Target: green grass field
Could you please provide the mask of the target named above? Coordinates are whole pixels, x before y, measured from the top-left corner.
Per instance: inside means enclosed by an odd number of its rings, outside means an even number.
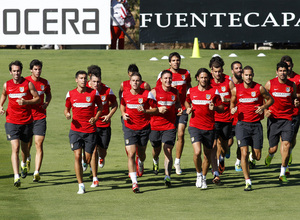
[[[226,170],[221,177],[223,185],[217,187],[211,183],[213,176],[208,173],[208,189],[204,191],[195,187],[196,174],[193,162],[193,150],[186,130],[186,142],[181,162],[183,170],[183,175],[179,176],[172,172],[172,188],[166,188],[163,184],[163,155],[161,155],[160,164],[161,169],[159,175],[155,176],[152,172],[151,146],[148,144],[144,176],[138,179],[142,194],[136,194],[132,193],[130,180],[127,175],[127,159],[124,147],[123,136],[120,119],[120,110],[115,114],[112,120],[112,138],[108,152],[105,167],[99,170],[100,187],[92,189],[88,170],[83,174],[87,193],[83,195],[77,195],[78,186],[74,170],[74,157],[69,145],[68,134],[70,126],[70,121],[66,120],[63,114],[66,92],[76,87],[74,76],[78,70],[86,70],[89,65],[96,64],[102,67],[102,80],[111,87],[117,95],[121,81],[127,80],[127,68],[130,63],[137,63],[144,80],[154,87],[158,72],[169,67],[168,61],[159,59],[173,51],[169,50],[134,51],[74,50],[55,51],[25,50],[0,50],[0,79],[1,89],[4,82],[11,79],[8,69],[8,64],[12,61],[18,59],[24,63],[23,76],[30,75],[29,62],[33,59],[39,59],[44,62],[43,77],[49,80],[52,90],[52,101],[48,109],[48,128],[44,148],[44,157],[41,173],[41,181],[37,183],[32,183],[32,178],[35,150],[34,146],[31,152],[33,160],[30,172],[26,179],[22,179],[22,187],[18,189],[13,186],[13,173],[10,159],[11,151],[10,143],[6,139],[4,127],[5,117],[0,115],[0,219],[181,219],[298,219],[299,215],[300,173],[300,150],[297,145],[293,152],[294,161],[290,168],[291,174],[289,185],[280,186],[278,179],[281,157],[278,151],[270,167],[266,169],[264,162],[268,147],[265,129],[264,147],[262,153],[262,160],[257,163],[257,168],[250,171],[254,190],[250,192],[243,192],[244,184],[243,174],[234,170],[236,143],[232,146],[230,159],[226,160]],[[256,57],[261,51],[245,50],[225,51],[201,50],[201,59],[191,59],[192,50],[177,50],[186,58],[182,60],[181,67],[189,69],[192,76],[192,86],[197,85],[194,76],[199,67],[208,67],[208,62],[213,54],[218,53],[225,60],[225,73],[231,75],[230,68],[231,61],[240,60],[244,65],[250,65],[254,68],[255,74],[254,80],[264,85],[267,81],[275,76],[276,65],[282,55],[289,55],[293,58],[296,72],[300,73],[300,57],[299,50],[279,50],[263,51],[267,57]],[[236,53],[239,57],[233,59],[227,56],[232,53]],[[148,61],[152,57],[157,57],[159,61]],[[263,124],[265,128],[266,120]]]

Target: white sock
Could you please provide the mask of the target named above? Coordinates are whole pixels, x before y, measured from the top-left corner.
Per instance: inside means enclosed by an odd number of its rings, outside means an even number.
[[[253,156],[251,152],[249,155],[250,162],[251,161],[253,161]]]
[[[219,157],[219,161],[221,162],[224,161],[224,158],[221,154]]]
[[[153,162],[156,166],[157,165],[159,161],[159,157],[156,161],[153,157]]]
[[[206,180],[206,175],[203,175],[203,180]]]
[[[251,185],[252,185],[251,180],[252,179],[246,179],[245,181],[247,185],[247,183]]]
[[[129,173],[130,175],[130,179],[131,177],[132,184],[137,183],[137,176],[136,172],[131,172]]]
[[[236,165],[240,165],[241,164],[241,160],[237,159],[236,160],[235,166]]]
[[[85,188],[84,183],[80,183],[79,186],[79,190],[81,187]]]
[[[175,162],[174,163],[178,165],[180,164],[180,159],[176,158],[175,157]]]
[[[288,167],[283,167],[281,164],[281,167],[280,176],[284,176],[286,171],[286,168]]]
[[[14,174],[14,179],[16,179],[20,178],[19,174]]]
[[[197,172],[197,177],[198,177],[202,176],[202,172],[198,173],[200,172]]]
[[[25,164],[22,160],[21,162],[21,166],[24,167],[26,166],[26,162]]]
[[[36,170],[35,172],[34,170],[34,175],[38,174],[40,172]]]
[[[215,171],[213,172],[214,176],[219,176],[219,172],[217,171]]]
[[[27,161],[30,161],[31,160],[31,156],[30,154],[28,158],[27,156]]]
[[[98,178],[97,177],[93,177],[93,182],[96,181],[98,181]]]
[[[145,163],[141,161],[139,157],[138,159],[138,163],[139,165],[143,165]]]

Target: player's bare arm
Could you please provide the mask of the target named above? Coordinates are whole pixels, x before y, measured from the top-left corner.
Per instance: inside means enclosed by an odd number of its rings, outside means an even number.
[[[5,102],[7,97],[6,92],[6,82],[5,84],[4,82],[3,89],[0,100],[0,113],[2,116],[5,112],[5,111],[3,107],[3,106]]]
[[[292,97],[294,101],[294,106],[297,107],[298,107],[300,103],[299,102],[297,95],[297,88],[294,82],[293,85],[293,92]]]
[[[177,96],[176,100],[175,107],[176,108],[178,113],[177,112],[177,116],[181,116],[183,112],[181,105],[179,96],[179,92],[177,90]]]
[[[237,111],[236,100],[237,102],[236,97],[236,87],[233,87],[233,89],[231,89],[231,99],[230,104],[231,114],[235,114]]]
[[[125,106],[121,104],[120,107],[120,109],[123,120],[127,120],[130,119],[129,114],[128,115],[125,111]]]
[[[192,112],[192,108],[189,102],[185,101],[186,113],[189,114]]]
[[[111,118],[117,110],[118,106],[118,104],[116,100],[114,103],[110,104],[110,106],[111,110],[110,110],[109,114],[105,115],[100,118],[102,118],[102,122],[107,122],[107,123],[109,122]]]
[[[257,108],[255,112],[258,114],[262,114],[266,111],[264,110],[267,109],[274,103],[274,100],[267,90],[267,89],[262,86],[260,86],[260,92],[264,100],[266,100],[262,106],[258,106],[255,108]],[[267,84],[269,83],[270,86],[270,83],[271,82],[267,82]],[[269,86],[268,89],[270,88]]]
[[[149,84],[145,82],[144,85],[144,89],[148,90],[149,92],[151,89],[151,88]]]
[[[44,103],[41,107],[44,109],[46,109],[50,103],[51,99],[52,99],[52,95],[51,92],[47,92],[49,93],[46,93],[46,98]]]
[[[70,120],[71,118],[70,108],[65,107],[64,114],[67,120]]]
[[[41,101],[37,91],[34,86],[30,81],[28,84],[28,87],[31,94],[33,97],[32,99],[28,100],[24,100],[23,98],[19,98],[17,101],[18,104],[21,105],[31,105],[40,103],[40,101]]]

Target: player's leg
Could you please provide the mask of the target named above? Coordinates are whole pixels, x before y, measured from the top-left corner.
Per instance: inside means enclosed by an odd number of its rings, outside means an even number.
[[[246,184],[244,191],[249,191],[253,188],[251,186],[252,184],[250,178],[250,172],[248,158],[249,157],[248,146],[240,146],[241,152],[241,166],[243,171],[244,177]]]
[[[169,145],[165,143],[164,142],[163,147],[165,157],[164,164],[165,172],[165,176],[164,181],[166,186],[169,187],[171,186],[171,173],[173,162],[172,153],[173,145]]]
[[[90,165],[92,169],[92,171],[93,181],[91,187],[93,188],[99,186],[99,181],[97,176],[98,164],[97,160],[98,158],[98,147],[96,146],[93,152],[91,160]]]
[[[177,133],[176,150],[176,156],[174,164],[175,170],[176,168],[176,174],[181,176],[182,172],[180,165],[180,161],[182,154],[185,140],[184,139],[185,130],[186,128],[186,124],[182,123],[180,123],[178,124]]]
[[[43,156],[43,144],[45,137],[46,136],[42,136],[36,135],[34,137],[36,149],[35,164],[35,168],[33,180],[35,181],[39,181],[40,179],[39,172],[42,164]]]
[[[28,170],[29,173],[31,162],[31,154],[30,154],[32,143],[32,137],[28,143],[28,156],[26,160],[26,163]]]
[[[159,154],[160,156],[162,142],[161,141],[161,133],[163,132],[159,131],[151,130],[149,137],[150,142],[152,146],[152,150],[153,164],[153,171],[155,175],[157,175],[159,171]]]
[[[97,128],[98,138],[99,138],[98,142],[99,148],[98,146],[98,151],[99,155],[98,162],[100,168],[103,168],[105,164],[105,159],[107,155],[107,151],[111,138],[111,127],[108,127],[104,128]]]

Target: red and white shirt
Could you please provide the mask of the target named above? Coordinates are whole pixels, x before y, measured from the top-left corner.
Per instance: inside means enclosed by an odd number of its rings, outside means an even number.
[[[21,98],[28,100],[32,99],[32,95],[31,94],[28,86],[29,82],[28,80],[22,77],[21,83],[17,84],[16,85],[12,79],[6,82],[6,94],[8,98],[9,101],[6,113],[6,121],[7,123],[18,124],[28,124],[32,123],[33,119],[31,112],[31,106],[29,105],[18,105],[17,100]]]
[[[292,120],[292,118],[294,107],[293,99],[292,95],[294,91],[293,87],[294,83],[288,79],[286,83],[281,83],[279,82],[277,77],[271,80],[270,81],[270,90],[269,92],[271,96],[272,96],[274,100],[274,104],[268,108],[271,112],[271,117],[279,119],[283,119]]]
[[[261,120],[264,118],[264,114],[259,114],[254,112],[257,110],[257,107],[263,105],[263,98],[260,92],[260,87],[261,85],[255,82],[254,81],[251,87],[252,88],[246,88],[244,87],[244,83],[237,84],[236,87],[237,110],[238,114],[238,119],[239,121],[250,122],[256,122]]]
[[[40,97],[41,102],[37,104],[33,105],[31,105],[31,109],[33,117],[33,120],[40,120],[46,118],[46,109],[43,109],[42,106],[44,103],[45,98],[45,94],[49,94],[51,91],[50,85],[48,81],[46,79],[42,78],[38,81],[33,80],[31,76],[28,76],[24,79],[30,80],[28,81],[32,82]]]
[[[135,95],[132,94],[130,90],[124,90],[122,94],[121,103],[121,105],[125,106],[125,112],[129,115],[129,119],[124,121],[125,126],[130,129],[135,130],[141,130],[149,126],[150,122],[150,115],[146,113],[137,110],[138,106],[142,105],[145,110],[151,108],[149,107],[155,108],[157,107],[156,100],[152,93],[149,91],[141,88],[139,93]]]
[[[96,131],[96,126],[89,123],[90,119],[95,116],[95,111],[96,105],[101,106],[102,105],[98,91],[87,87],[85,92],[80,94],[77,90],[77,88],[68,92],[66,96],[66,102],[65,106],[68,108],[72,108],[72,113],[73,115],[71,125],[71,130],[84,133],[92,133]]]
[[[150,121],[151,126],[151,130],[162,131],[166,130],[175,129],[176,115],[177,114],[176,110],[175,105],[178,100],[178,98],[177,93],[178,93],[177,89],[176,89],[172,87],[170,91],[166,91],[160,86],[161,87],[156,87],[154,88],[156,92],[157,107],[166,106],[167,108],[167,112],[163,114],[159,113],[155,115],[151,116],[151,123]]]
[[[297,91],[296,92],[298,95],[300,92],[300,75],[294,72],[292,72],[292,75],[288,79],[296,84]],[[293,116],[297,116],[296,115],[300,114],[300,105],[298,108],[294,107]]]
[[[190,123],[189,125],[190,127],[194,127],[203,130],[213,130],[215,127],[214,111],[210,110],[208,105],[212,102],[217,106],[221,105],[222,103],[219,93],[217,89],[217,88],[209,86],[207,90],[203,91],[199,90],[198,86],[195,87],[191,88],[190,88],[187,93],[186,101],[191,104],[192,104],[192,115],[190,119]]]
[[[180,101],[182,109],[184,110],[186,109],[184,105],[186,99],[187,85],[188,84],[192,83],[191,82],[190,72],[188,70],[184,69],[179,69],[179,73],[173,73],[172,71],[172,87],[176,88],[178,90],[179,94]],[[162,86],[161,79],[160,81],[161,75],[161,73],[160,73],[157,80],[156,87]],[[171,71],[170,69],[167,70]]]

